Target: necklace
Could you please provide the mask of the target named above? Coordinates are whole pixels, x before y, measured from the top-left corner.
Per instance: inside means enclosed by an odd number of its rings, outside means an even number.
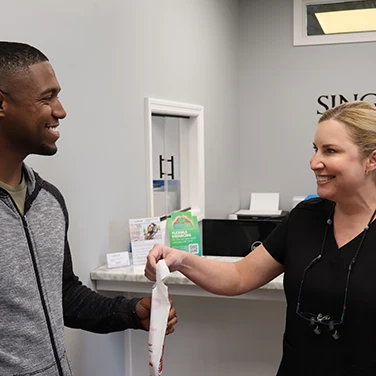
[[[327,220],[327,225],[325,229],[323,241],[319,255],[312,260],[304,270],[300,284],[296,310],[296,314],[310,323],[310,327],[312,328],[314,333],[318,335],[321,334],[321,326],[327,326],[332,337],[337,341],[340,337],[337,328],[340,325],[344,322],[347,305],[348,289],[352,268],[356,261],[366,235],[369,228],[376,215],[376,209],[373,213],[368,223],[364,228],[361,238],[353,257],[349,265],[346,280],[342,310],[341,319],[333,320],[330,315],[325,315],[321,313],[316,314],[309,312],[303,312],[300,310],[302,289],[307,271],[315,265],[322,257],[325,247],[328,229],[333,223],[332,219],[334,211],[334,205],[330,216],[332,217]]]
[[[363,242],[367,232],[369,229],[369,227],[373,221],[375,217],[376,213],[376,209],[375,209],[368,223],[364,228],[363,230],[361,239],[354,255],[350,263],[350,268],[355,262],[358,255]],[[328,228],[329,226],[333,224],[333,220],[328,218],[322,246],[321,250],[320,255],[322,255],[324,250],[326,239]],[[333,208],[331,217],[333,217],[334,207]]]

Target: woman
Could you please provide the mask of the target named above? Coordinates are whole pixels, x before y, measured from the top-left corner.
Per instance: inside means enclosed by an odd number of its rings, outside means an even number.
[[[153,239],[155,235],[158,231],[158,228],[156,224],[154,223],[150,223],[147,228],[147,230],[144,236],[144,240],[149,240]]]
[[[348,102],[329,110],[320,118],[313,142],[314,154],[311,159],[310,166],[316,177],[318,198],[302,202],[292,210],[287,219],[277,227],[263,243],[238,263],[228,263],[205,259],[160,245],[154,246],[148,257],[145,274],[150,280],[155,280],[155,264],[160,259],[164,258],[171,271],[178,270],[204,289],[216,294],[227,295],[238,295],[260,287],[284,272],[284,285],[287,302],[286,326],[283,344],[283,356],[277,376],[343,376],[347,375],[360,376],[376,375],[376,273],[374,269],[376,262],[376,227],[374,223],[376,204],[376,107],[364,102]]]

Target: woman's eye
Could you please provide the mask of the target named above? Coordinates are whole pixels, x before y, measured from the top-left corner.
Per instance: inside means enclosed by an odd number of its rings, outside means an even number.
[[[318,150],[319,149],[315,146],[313,146],[313,149],[316,153]]]
[[[328,148],[327,151],[329,153],[335,153],[335,150],[330,148]]]

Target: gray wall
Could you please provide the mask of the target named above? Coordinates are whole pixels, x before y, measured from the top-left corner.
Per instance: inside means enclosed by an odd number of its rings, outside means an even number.
[[[365,94],[376,90],[373,76],[376,47],[376,43],[368,43],[293,47],[293,0],[265,0],[261,1],[243,0],[240,3],[241,24],[240,39],[240,136],[239,140],[240,152],[240,193],[242,209],[249,206],[250,192],[280,192],[280,203],[282,208],[290,210],[292,196],[315,193],[316,186],[313,174],[309,168],[309,159],[313,153],[312,144],[314,133],[319,116],[316,112],[322,108],[317,103],[317,98],[321,95],[343,94],[349,101],[354,93]],[[369,101],[373,103],[375,98],[371,97]]]
[[[70,214],[70,241],[76,273],[90,286],[89,272],[104,262],[109,248],[109,226],[116,222],[118,231],[128,232],[127,218],[146,216],[145,194],[144,97],[151,97],[203,105],[205,110],[206,180],[206,210],[209,216],[223,216],[238,208],[239,197],[238,142],[238,74],[239,8],[236,0],[111,0],[107,1],[87,0],[70,0],[55,2],[44,0],[17,0],[3,3],[0,30],[2,39],[23,41],[37,46],[49,56],[63,89],[60,97],[69,115],[62,123],[58,154],[52,158],[31,157],[27,160],[42,176],[57,185],[65,196]],[[124,347],[122,333],[102,336],[67,329],[68,351],[76,374],[80,376],[124,375]],[[127,234],[123,239],[126,247],[129,238]]]
[[[25,41],[38,46],[49,56],[63,88],[61,98],[69,115],[62,123],[58,154],[52,158],[33,157],[28,160],[42,175],[57,185],[65,196],[70,213],[70,239],[76,273],[90,286],[89,272],[104,262],[110,244],[109,229],[112,222],[124,227],[125,234],[128,218],[145,216],[146,210],[143,98],[147,96],[204,105],[205,113],[206,211],[208,217],[224,217],[238,208],[248,208],[250,192],[277,191],[281,192],[281,208],[290,209],[292,195],[302,195],[315,192],[315,184],[308,162],[312,152],[312,141],[317,119],[317,96],[324,94],[345,94],[373,92],[374,43],[300,47],[292,47],[292,0],[159,0],[115,0],[105,1],[89,0],[54,2],[43,0],[19,0],[2,4],[1,39]],[[77,376],[124,375],[124,347],[122,333],[103,336],[67,330],[68,351]],[[122,243],[127,244],[129,235],[124,235]]]

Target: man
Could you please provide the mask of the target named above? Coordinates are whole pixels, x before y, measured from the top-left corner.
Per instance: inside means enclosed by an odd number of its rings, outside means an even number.
[[[129,329],[149,329],[151,298],[127,299],[123,297],[109,298],[94,292],[82,284],[73,272],[71,256],[67,238],[68,224],[68,214],[63,197],[56,187],[44,180],[23,162],[28,154],[53,155],[57,152],[56,142],[59,137],[58,127],[60,120],[65,118],[66,113],[58,98],[60,88],[53,69],[45,55],[35,48],[25,44],[9,42],[0,42],[0,255],[0,375],[18,375],[63,376],[72,375],[65,350],[64,339],[64,325],[97,333],[105,333]],[[173,306],[170,311],[167,334],[172,333],[177,320]]]

